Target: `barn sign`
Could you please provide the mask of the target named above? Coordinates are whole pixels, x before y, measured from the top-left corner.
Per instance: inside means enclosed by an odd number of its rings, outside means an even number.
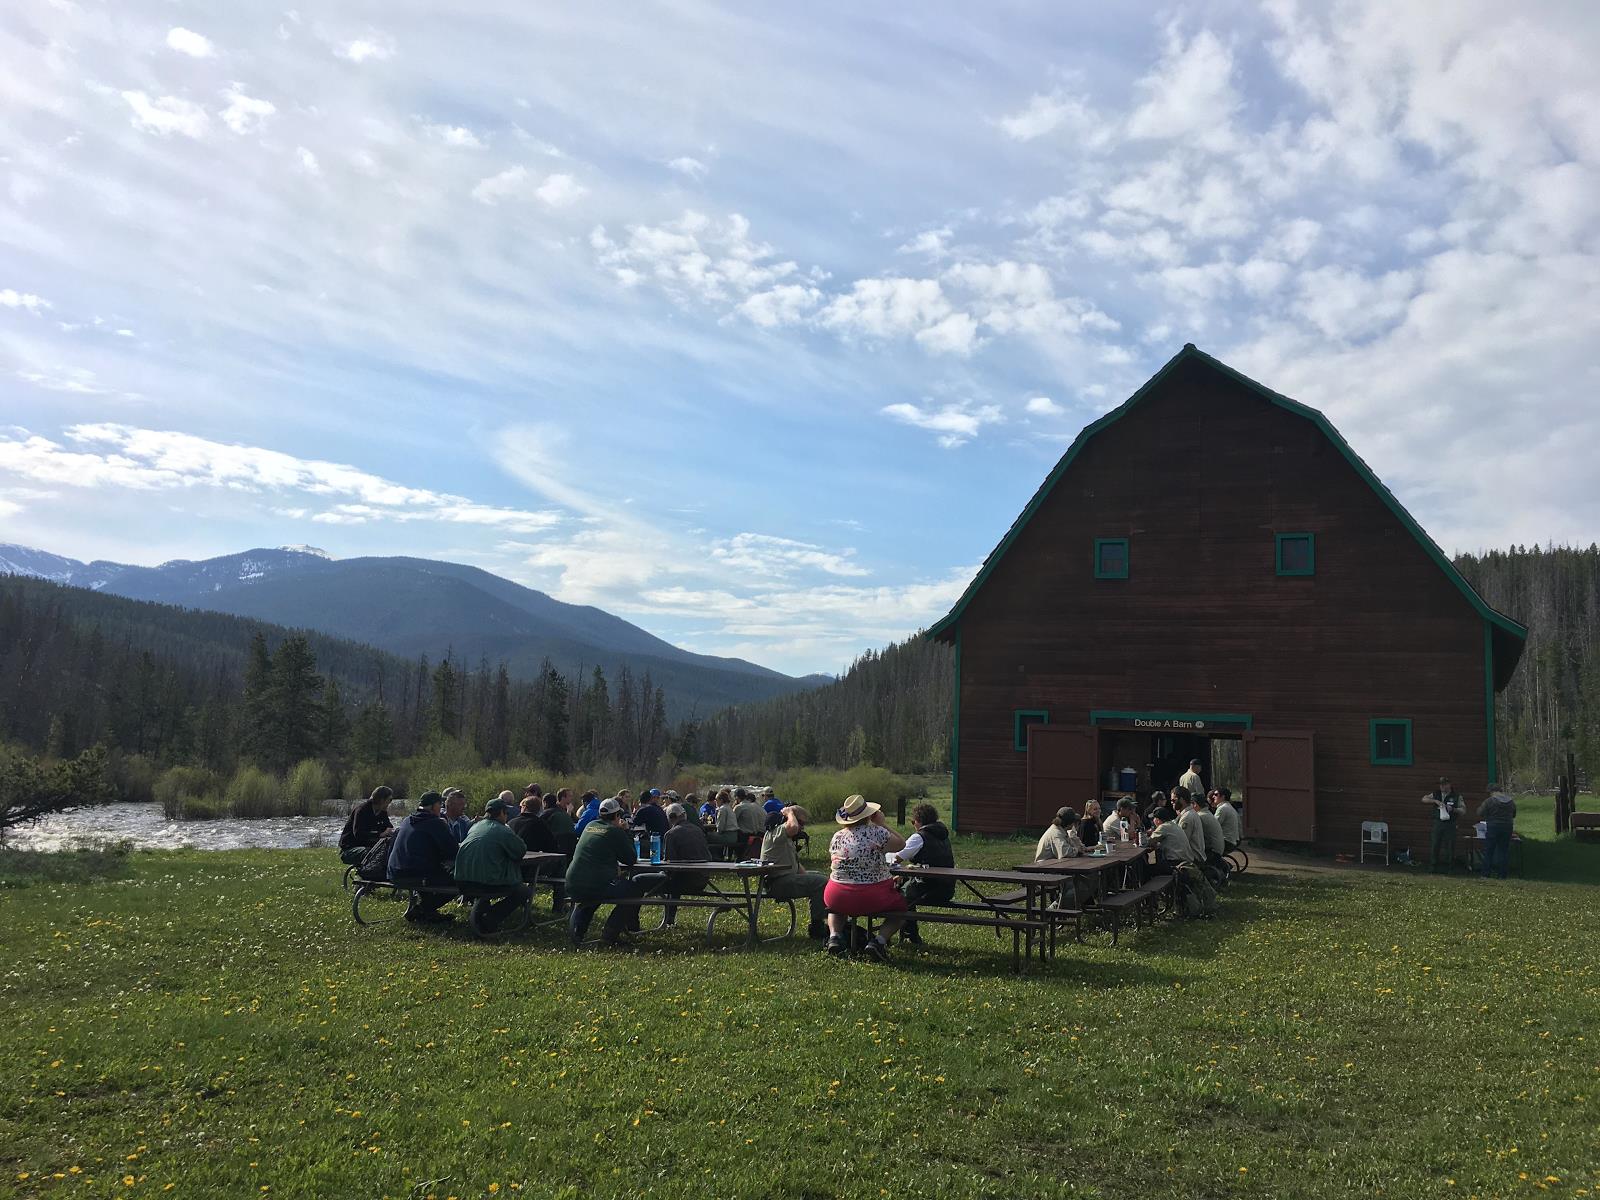
[[[1147,731],[1180,731],[1207,734],[1240,734],[1253,728],[1253,719],[1250,715],[1236,714],[1187,714],[1164,712],[1127,712],[1093,711],[1089,722],[1096,726],[1114,729],[1131,729]]]

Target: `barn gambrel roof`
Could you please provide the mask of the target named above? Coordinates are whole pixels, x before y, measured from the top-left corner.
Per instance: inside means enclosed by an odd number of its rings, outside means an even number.
[[[1495,689],[1505,686],[1519,661],[1528,632],[1526,627],[1490,606],[1458,571],[1433,540],[1321,412],[1267,388],[1188,343],[1124,403],[1084,427],[1005,534],[950,612],[927,631],[925,636],[951,643],[965,609],[1087,443],[1098,433],[1128,414],[1183,363],[1194,360],[1237,382],[1274,405],[1312,422],[1331,442],[1487,624],[1493,633]]]

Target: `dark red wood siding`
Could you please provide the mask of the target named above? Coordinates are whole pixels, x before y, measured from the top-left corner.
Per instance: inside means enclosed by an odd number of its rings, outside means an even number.
[[[963,830],[1005,832],[1025,826],[1026,755],[1013,747],[1013,711],[1044,708],[1052,725],[1088,725],[1091,710],[1251,714],[1257,730],[1302,730],[1314,733],[1317,841],[1354,851],[1362,819],[1388,820],[1396,846],[1425,845],[1428,825],[1419,799],[1441,773],[1478,797],[1487,782],[1484,620],[1339,450],[1310,420],[1276,405],[1198,360],[1179,365],[1133,408],[1089,439],[961,615],[958,821]],[[1368,721],[1375,717],[1406,717],[1413,722],[1414,766],[1371,766]],[[1276,575],[1275,533],[1316,534],[1316,575],[1303,578]],[[1094,579],[1094,539],[1128,537],[1131,567],[1127,580]]]

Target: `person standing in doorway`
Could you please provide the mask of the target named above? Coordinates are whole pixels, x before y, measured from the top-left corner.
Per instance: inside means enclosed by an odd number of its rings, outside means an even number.
[[[1441,776],[1434,791],[1422,797],[1422,803],[1432,808],[1430,844],[1430,865],[1434,874],[1450,870],[1454,867],[1457,826],[1457,819],[1466,810],[1461,796],[1453,790],[1447,777]]]
[[[1484,860],[1481,875],[1486,879],[1495,873],[1502,880],[1507,878],[1510,847],[1516,811],[1515,801],[1500,789],[1497,784],[1490,783],[1489,794],[1480,807],[1478,816],[1485,824]]]
[[[1180,777],[1178,784],[1192,797],[1201,797],[1205,795],[1206,789],[1200,774],[1201,762],[1197,759],[1190,759],[1187,771]]]

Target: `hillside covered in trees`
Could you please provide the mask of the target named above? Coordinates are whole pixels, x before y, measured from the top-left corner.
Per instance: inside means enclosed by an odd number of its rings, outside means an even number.
[[[22,577],[0,576],[0,741],[14,741],[57,758],[100,743],[117,755],[140,756],[159,766],[192,765],[225,772],[246,760],[278,772],[305,758],[322,758],[339,771],[351,764],[382,765],[414,754],[440,739],[463,743],[486,763],[516,760],[542,763],[557,772],[611,762],[631,777],[653,767],[670,742],[663,691],[648,675],[635,679],[625,666],[610,680],[597,668],[581,679],[567,679],[547,664],[533,682],[512,681],[504,665],[404,659],[355,643],[242,618],[126,599]]]
[[[721,710],[705,718],[668,725],[669,700],[655,679],[597,670],[571,678],[546,664],[533,681],[511,680],[503,663],[400,658],[350,641],[230,616],[132,600],[26,578],[0,576],[0,737],[61,758],[96,744],[161,765],[193,765],[226,772],[245,760],[278,771],[311,756],[335,768],[389,765],[445,740],[488,764],[526,761],[559,772],[603,769],[634,781],[666,775],[687,762],[763,768],[882,766],[903,774],[947,770],[954,667],[949,648],[917,637],[860,656],[841,679],[814,690]],[[1548,786],[1571,749],[1587,779],[1600,778],[1600,547],[1522,548],[1457,557],[1456,565],[1492,605],[1531,626],[1527,653],[1498,707],[1501,762],[1521,786]]]

